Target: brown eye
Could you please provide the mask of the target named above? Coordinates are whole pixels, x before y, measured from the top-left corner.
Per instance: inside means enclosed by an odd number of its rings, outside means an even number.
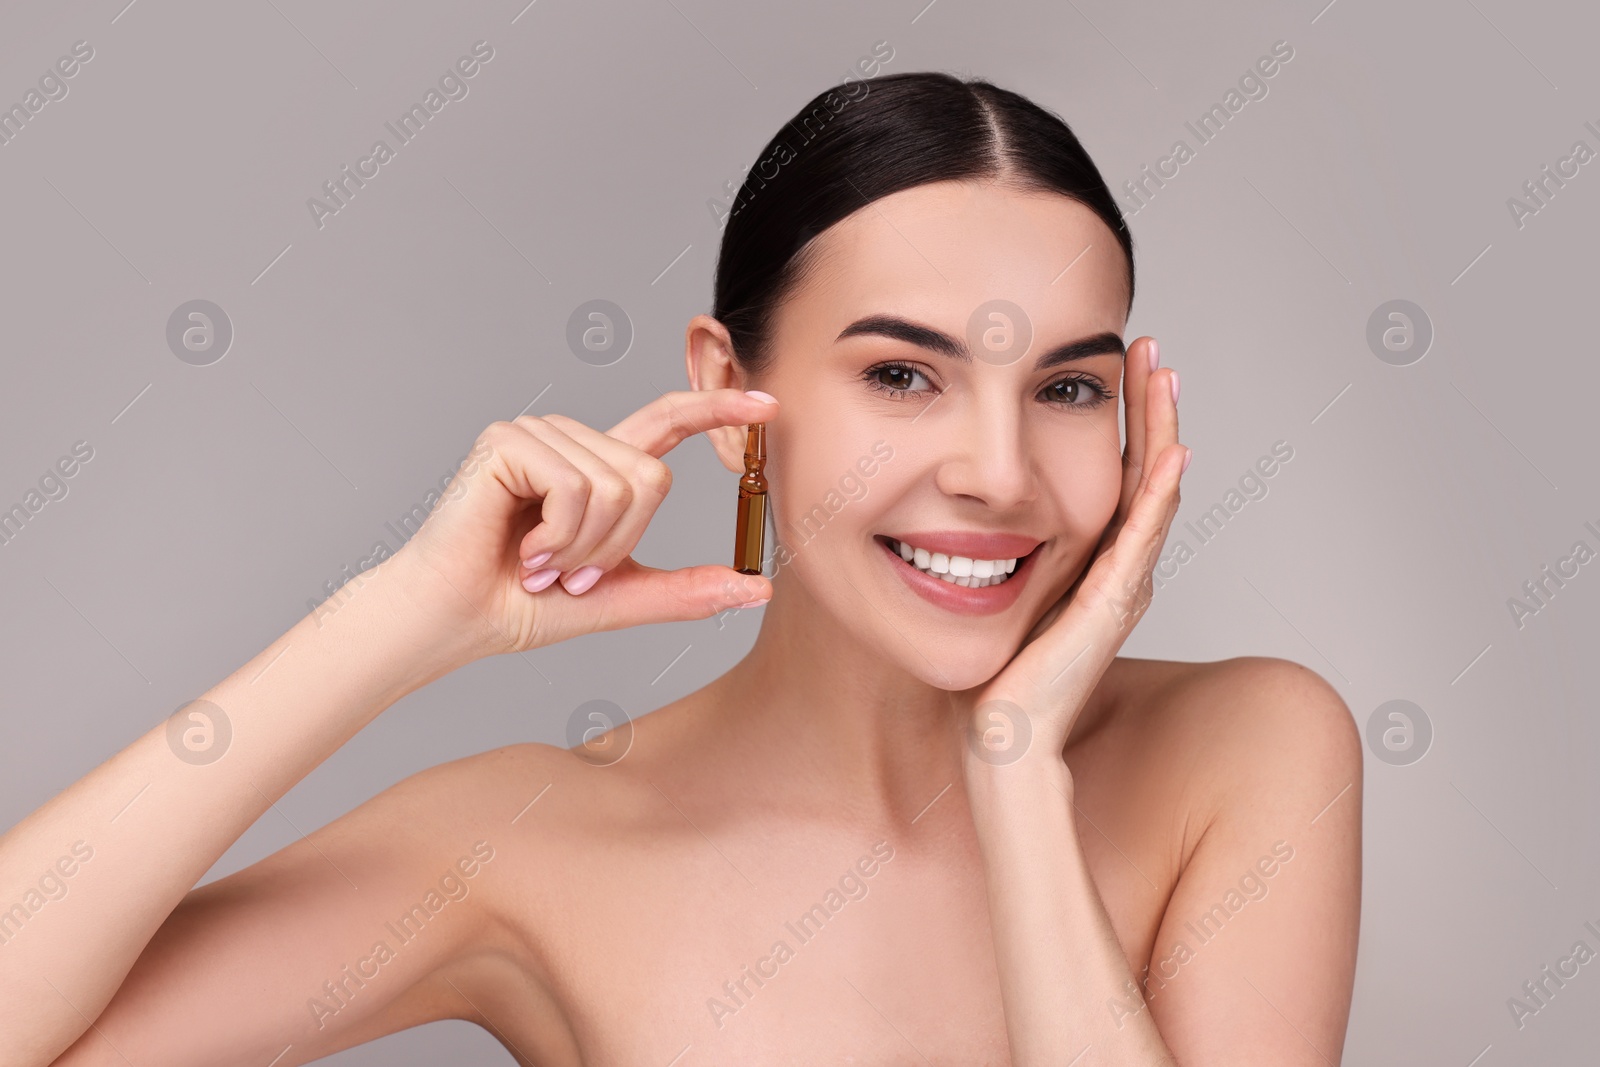
[[[1114,396],[1092,379],[1080,377],[1067,377],[1050,384],[1041,391],[1040,396],[1047,402],[1065,408],[1088,410],[1096,408]]]
[[[1076,403],[1080,392],[1081,383],[1074,380],[1065,380],[1056,383],[1050,387],[1053,399],[1065,401],[1071,403]]]
[[[926,375],[915,367],[908,364],[896,363],[875,364],[862,375],[872,389],[891,397],[903,397],[915,393],[922,393],[928,390],[914,387],[920,378],[923,383],[931,384]]]

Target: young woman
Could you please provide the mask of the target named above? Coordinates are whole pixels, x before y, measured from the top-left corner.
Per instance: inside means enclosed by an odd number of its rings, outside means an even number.
[[[688,390],[661,396],[604,433],[557,414],[494,423],[420,532],[332,612],[305,618],[239,670],[33,813],[0,840],[0,918],[0,1062],[14,1064],[294,1065],[431,1019],[469,1019],[489,1029],[520,1064],[1322,1065],[1339,1062],[1354,978],[1360,887],[1361,752],[1348,708],[1320,676],[1282,659],[1247,657],[1204,663],[1127,659],[1115,655],[1150,602],[1151,574],[1179,500],[1178,380],[1148,336],[1121,343],[1133,292],[1132,241],[1101,177],[1066,124],[1022,97],[984,82],[916,72],[819,95],[771,142],[726,220],[713,312],[687,325]],[[709,686],[571,750],[523,744],[432,767],[255,865],[195,890],[206,870],[274,801],[398,698],[475,659],[654,621],[689,620],[766,603],[753,650]],[[671,482],[665,453],[703,431],[729,470],[742,473],[746,424],[765,422],[774,527],[770,579],[715,563],[663,572],[629,558]]]

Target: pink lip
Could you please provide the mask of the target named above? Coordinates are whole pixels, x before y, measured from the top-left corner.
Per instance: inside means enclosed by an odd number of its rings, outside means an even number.
[[[1005,610],[1016,602],[1032,570],[1033,555],[1019,558],[1015,569],[1007,580],[998,584],[980,588],[963,587],[924,573],[909,564],[883,541],[873,538],[887,558],[890,565],[916,593],[937,606],[958,614],[978,616],[994,614]],[[991,556],[984,553],[1003,551],[1018,547],[1019,540],[1026,546],[1026,540],[1002,535],[952,535],[952,537],[976,536],[980,539],[1000,539],[1005,546],[998,550],[990,543],[981,551],[973,552],[974,558],[1014,558],[1010,555]],[[930,544],[907,537],[907,541],[919,547],[931,548]],[[1023,556],[1039,543],[1035,542],[1014,555]]]

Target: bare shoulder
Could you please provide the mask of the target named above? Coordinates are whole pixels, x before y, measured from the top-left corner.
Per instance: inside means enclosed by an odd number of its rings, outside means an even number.
[[[578,836],[586,836],[597,825],[626,810],[626,803],[615,795],[624,776],[612,772],[598,760],[585,761],[572,751],[545,743],[525,742],[497,748],[430,767],[400,784],[416,793],[416,800],[447,816],[441,821],[442,828],[495,830],[502,838],[528,840],[535,837],[550,841],[562,835],[551,833],[555,827],[569,827]],[[541,818],[541,812],[560,811],[561,819]]]
[[[1113,704],[1132,734],[1151,740],[1193,770],[1192,786],[1211,806],[1270,796],[1277,802],[1319,797],[1329,784],[1359,786],[1362,768],[1362,739],[1349,707],[1332,684],[1319,673],[1291,660],[1266,656],[1245,656],[1206,662],[1124,659],[1115,660]]]
[[[479,927],[464,965],[432,983],[427,995],[435,1009],[492,1028],[491,1020],[520,1016],[531,1028],[518,1041],[561,1041],[566,1031],[557,996],[566,929],[581,926],[582,888],[605,876],[607,853],[638,842],[628,811],[638,800],[627,795],[624,777],[586,762],[568,749],[526,741],[431,766],[382,793],[380,822],[410,835],[427,826],[425,848],[435,856],[470,852],[479,860],[472,889]]]
[[[1185,1062],[1232,1063],[1247,1048],[1249,1063],[1337,1063],[1347,1027],[1359,932],[1362,866],[1362,740],[1349,709],[1330,681],[1303,665],[1277,657],[1247,656],[1205,663],[1136,662],[1123,675],[1137,682],[1130,692],[1150,694],[1144,707],[1129,707],[1161,739],[1163,768],[1183,783],[1174,798],[1183,829],[1176,851],[1176,881],[1162,911],[1147,971],[1147,1001],[1174,1054]],[[1197,952],[1203,980],[1180,977]]]
[[[335,847],[372,853],[379,850],[420,877],[444,859],[477,850],[491,876],[477,881],[487,910],[513,925],[525,906],[529,883],[523,876],[528,866],[562,862],[583,853],[585,844],[610,832],[628,806],[616,797],[618,776],[605,774],[562,747],[530,742],[500,747],[426,767],[394,784],[321,831],[338,838]]]
[[[672,812],[651,783],[650,761],[628,748],[639,748],[637,731],[632,738],[607,736],[602,743],[571,750],[544,743],[527,742],[501,747],[433,767],[416,776],[421,787],[452,815],[447,821],[451,833],[491,833],[504,843],[513,863],[585,862],[612,846],[645,841],[661,830],[662,809]],[[642,728],[650,717],[643,717],[632,724]],[[525,882],[518,894],[528,891]]]
[[[1320,674],[1292,660],[1266,656],[1243,656],[1217,661],[1195,662],[1118,657],[1109,673],[1113,703],[1119,715],[1135,715],[1147,725],[1227,735],[1221,748],[1248,756],[1267,754],[1278,746],[1298,744],[1328,749],[1330,757],[1359,755],[1359,737],[1349,709],[1337,690]]]

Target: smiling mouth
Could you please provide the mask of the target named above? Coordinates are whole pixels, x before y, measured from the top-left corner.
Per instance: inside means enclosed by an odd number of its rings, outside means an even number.
[[[994,560],[982,559],[931,552],[879,534],[876,539],[910,567],[931,577],[940,579],[950,584],[968,588],[980,588],[1003,584],[1011,579],[1019,565],[1037,551],[1037,547],[1021,557]]]

